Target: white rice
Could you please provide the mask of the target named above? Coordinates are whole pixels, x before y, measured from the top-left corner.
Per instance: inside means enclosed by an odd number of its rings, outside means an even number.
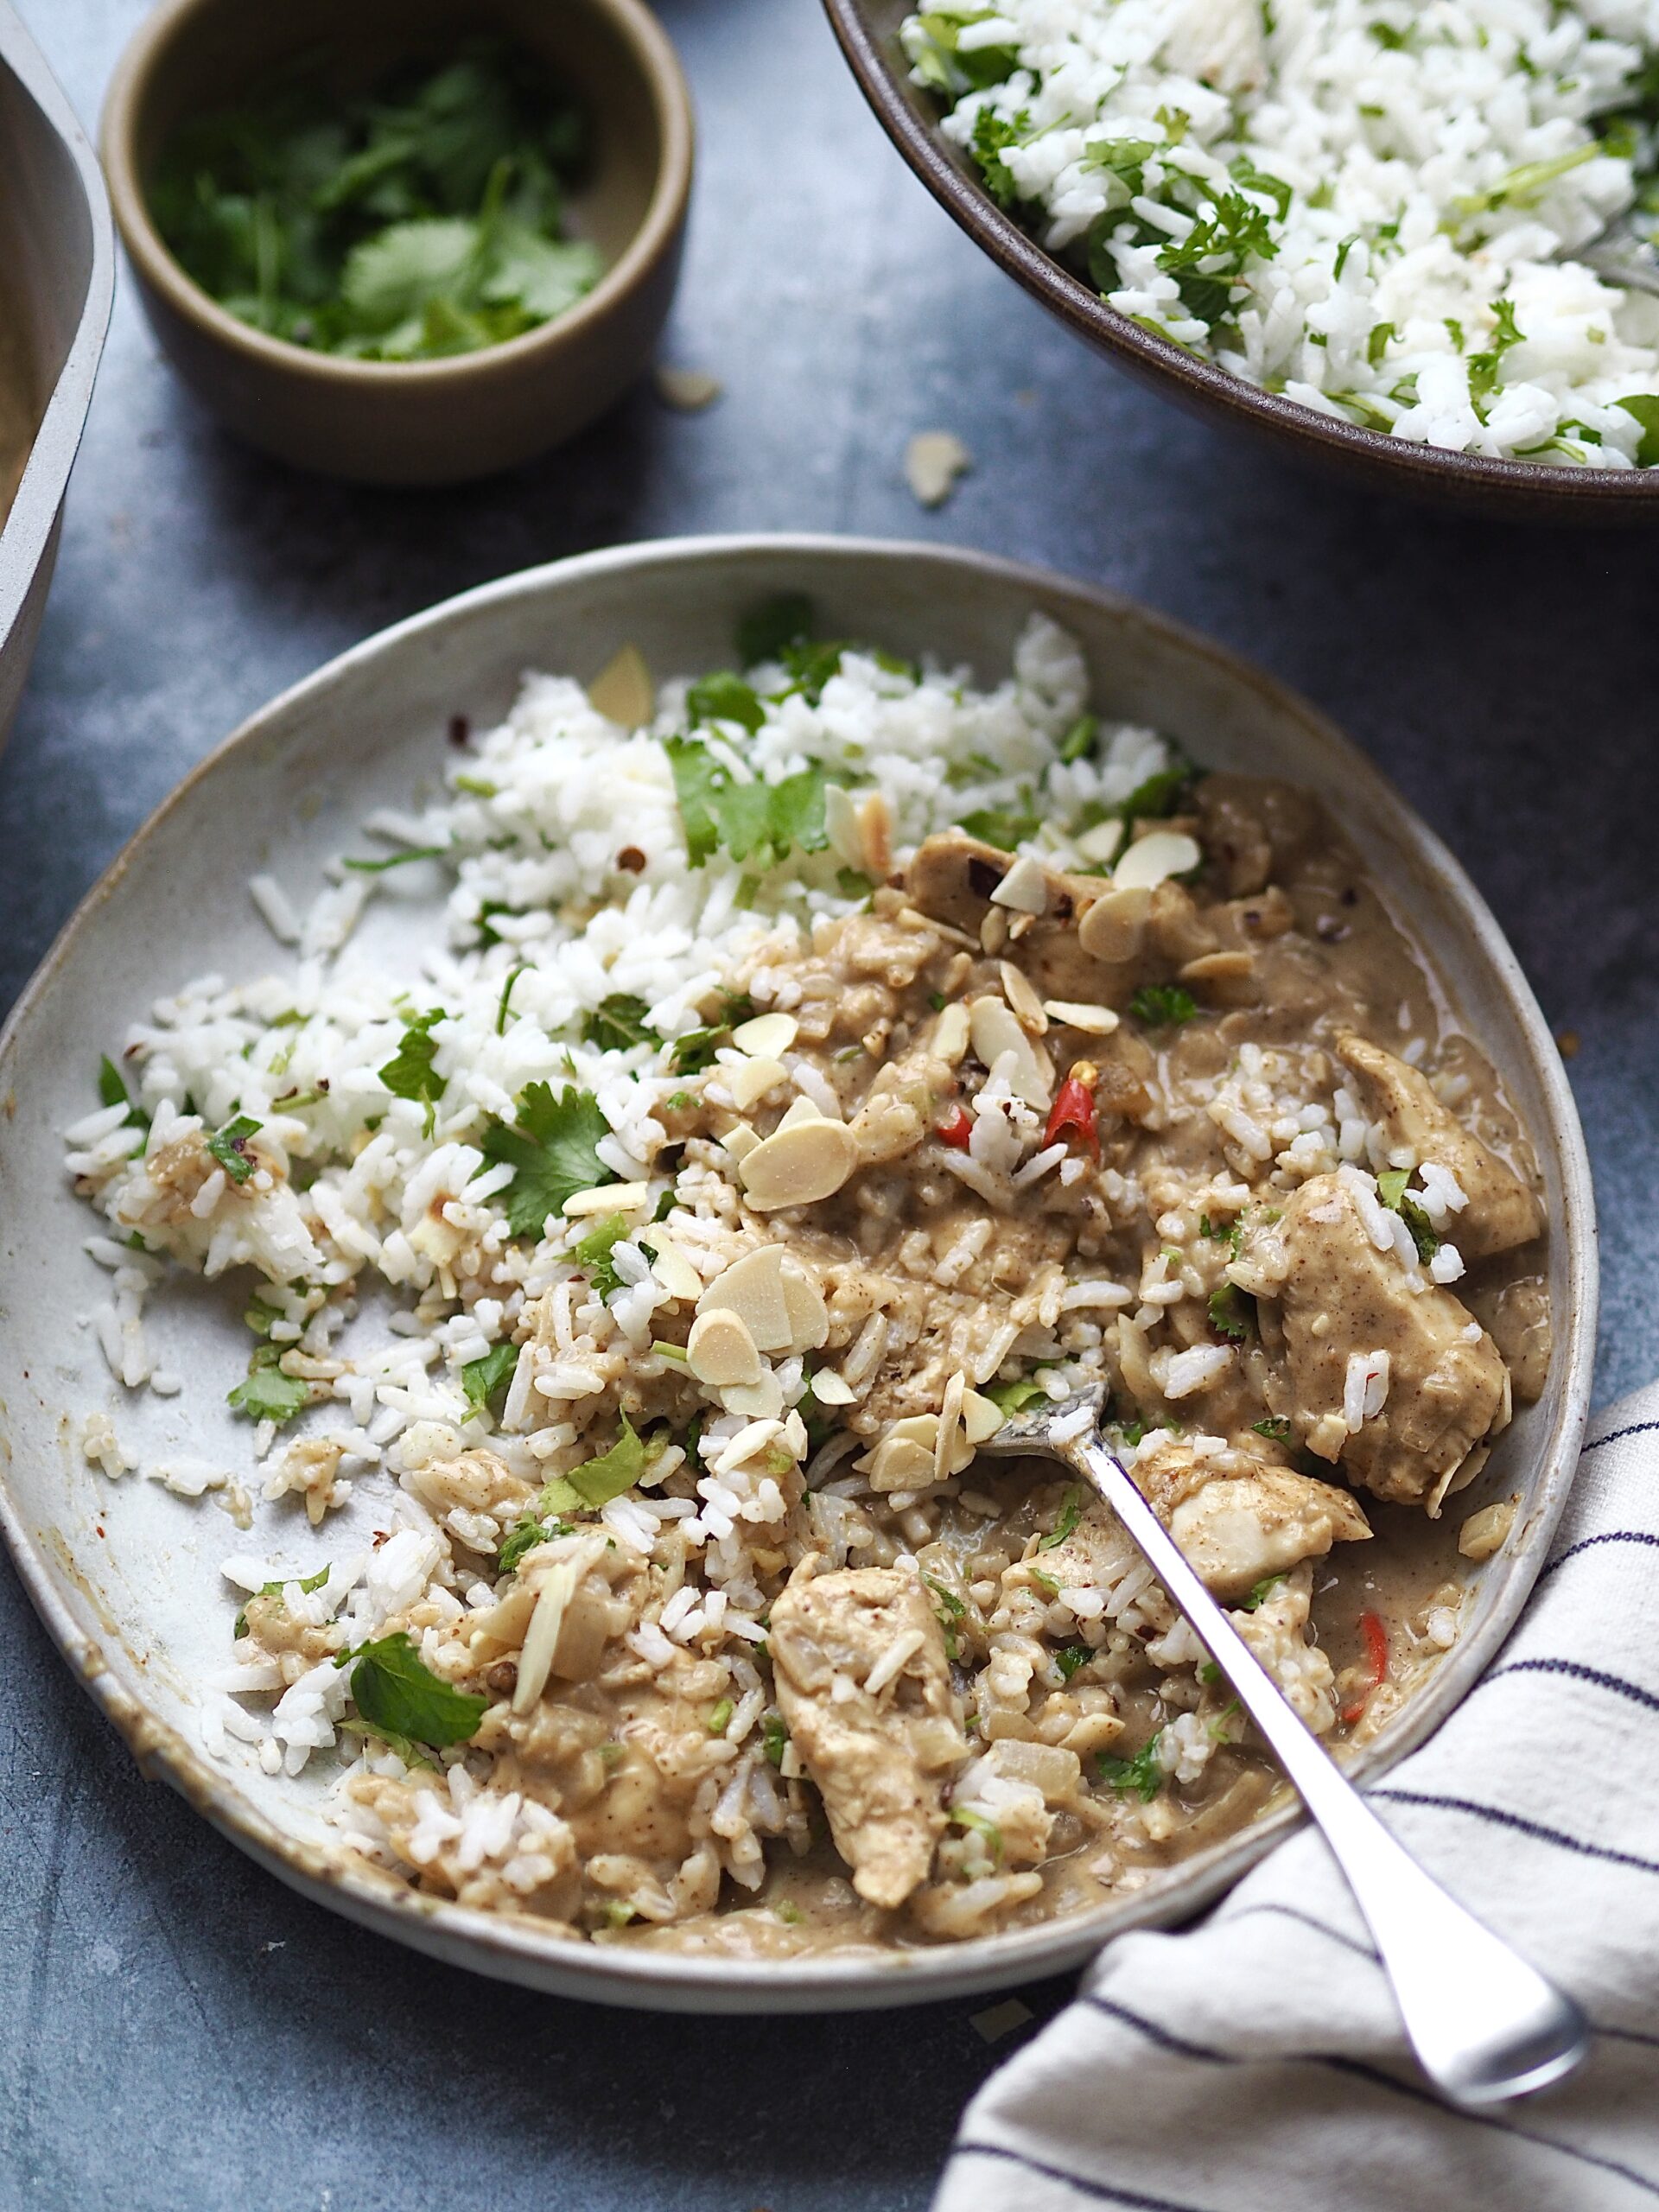
[[[1621,116],[1659,44],[1655,0],[942,0],[904,27],[916,78],[950,102],[943,129],[979,158],[993,191],[1033,222],[1045,245],[1087,269],[1107,302],[1154,332],[1310,409],[1417,442],[1483,454],[1613,469],[1659,461],[1659,300],[1608,283],[1573,256],[1632,203],[1656,161],[1653,115]]]

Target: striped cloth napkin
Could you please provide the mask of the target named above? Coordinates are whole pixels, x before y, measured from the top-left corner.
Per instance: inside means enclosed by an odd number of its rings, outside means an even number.
[[[1425,1866],[1582,2003],[1596,2030],[1592,2055],[1572,2080],[1531,2100],[1469,2115],[1443,2107],[1416,2073],[1367,1931],[1320,1838],[1305,1830],[1279,1847],[1200,1922],[1179,1933],[1133,1932],[1109,1946],[1087,1974],[1077,2000],[988,2082],[967,2110],[933,2212],[1071,2212],[1088,2203],[1162,2212],[1382,2212],[1455,2205],[1462,2212],[1631,2212],[1659,2200],[1659,1384],[1624,1401],[1594,1424],[1561,1528],[1525,1614],[1493,1667],[1438,1733],[1368,1794]]]

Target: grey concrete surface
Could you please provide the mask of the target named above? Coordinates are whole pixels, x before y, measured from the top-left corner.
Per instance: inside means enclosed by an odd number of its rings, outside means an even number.
[[[356,493],[290,475],[233,447],[179,390],[143,328],[124,275],[37,666],[0,774],[0,1007],[10,1001],[93,877],[185,770],[251,709],[342,646],[440,596],[525,564],[611,541],[702,530],[804,527],[931,537],[988,547],[1111,582],[1212,632],[1303,687],[1381,760],[1469,865],[1517,946],[1554,1025],[1580,1040],[1570,1070],[1588,1131],[1604,1213],[1604,1395],[1644,1380],[1657,1367],[1651,1257],[1659,1229],[1659,981],[1656,980],[1655,555],[1651,539],[1498,529],[1360,498],[1240,450],[1119,380],[980,259],[904,169],[860,103],[811,0],[659,0],[697,95],[703,139],[691,248],[668,357],[720,376],[726,396],[703,415],[671,415],[643,391],[572,448],[503,481],[437,496]],[[10,1575],[0,1577],[0,2204],[105,2212],[397,2212],[465,2205],[697,2212],[902,2212],[925,2205],[957,2109],[995,2062],[961,2005],[868,2019],[686,2024],[559,2004],[436,1968],[293,1898],[137,1774],[46,1642]],[[22,10],[87,123],[143,0],[22,0]],[[904,442],[919,428],[955,429],[976,461],[950,505],[925,516],[902,484]],[[1027,1993],[1039,2017],[1065,1993]]]

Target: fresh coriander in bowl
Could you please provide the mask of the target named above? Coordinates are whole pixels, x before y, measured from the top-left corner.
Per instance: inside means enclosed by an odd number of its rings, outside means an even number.
[[[602,414],[648,367],[673,295],[689,200],[694,134],[690,98],[671,46],[645,0],[292,0],[263,10],[239,0],[162,0],[122,57],[105,109],[101,144],[115,216],[155,334],[187,385],[241,438],[282,460],[326,474],[385,486],[451,484],[515,465],[566,441]]]
[[[406,64],[356,92],[334,88],[315,55],[263,92],[183,123],[167,143],[149,186],[149,208],[162,238],[188,274],[233,316],[272,337],[354,360],[426,361],[511,340],[563,314],[596,284],[605,264],[591,240],[570,236],[569,191],[588,156],[588,118],[583,104],[530,54],[487,37],[470,41],[451,60]]]

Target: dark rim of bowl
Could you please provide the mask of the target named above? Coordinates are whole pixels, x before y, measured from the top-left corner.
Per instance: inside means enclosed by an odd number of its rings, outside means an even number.
[[[607,19],[621,35],[650,92],[661,136],[661,152],[646,211],[624,250],[588,294],[563,313],[515,338],[428,362],[379,362],[349,359],[270,337],[231,315],[186,272],[155,227],[135,156],[137,127],[159,63],[182,25],[216,0],[172,0],[142,25],[123,54],[107,93],[99,131],[99,148],[116,226],[141,278],[162,295],[174,310],[223,344],[272,369],[328,383],[412,385],[474,378],[487,367],[519,362],[539,349],[551,350],[620,304],[672,244],[687,212],[693,169],[695,121],[690,93],[674,46],[643,0],[582,0],[592,14]]]
[[[1080,335],[1202,401],[1206,411],[1223,411],[1252,429],[1269,429],[1306,445],[1326,447],[1342,459],[1379,464],[1420,492],[1442,491],[1451,478],[1471,490],[1524,493],[1536,505],[1543,494],[1629,509],[1636,499],[1659,498],[1659,468],[1637,470],[1560,467],[1412,443],[1329,416],[1247,382],[1160,338],[1114,308],[1029,234],[950,157],[937,131],[906,92],[907,71],[872,28],[866,0],[823,0],[837,39],[869,105],[912,168],[965,231],[993,259]]]

